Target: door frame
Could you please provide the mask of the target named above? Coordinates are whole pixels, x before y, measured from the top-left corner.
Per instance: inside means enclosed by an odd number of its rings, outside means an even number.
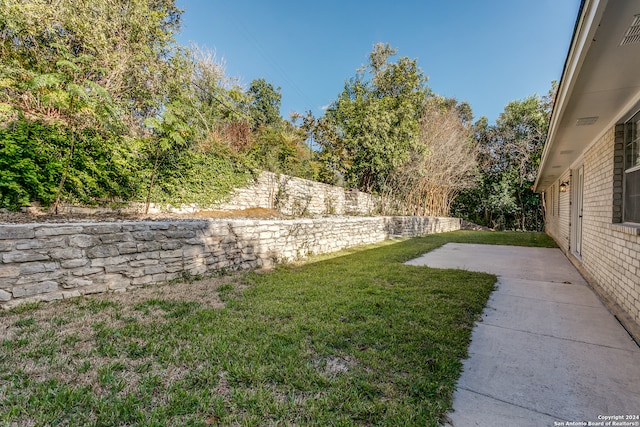
[[[570,249],[573,255],[581,259],[583,243],[583,222],[584,200],[584,165],[581,165],[572,170],[570,187],[571,191],[571,232]]]

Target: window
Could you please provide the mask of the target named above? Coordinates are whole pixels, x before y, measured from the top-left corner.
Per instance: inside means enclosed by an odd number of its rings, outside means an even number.
[[[624,167],[625,171],[624,176],[624,221],[631,222],[640,222],[640,125],[640,111],[625,124],[624,141]]]

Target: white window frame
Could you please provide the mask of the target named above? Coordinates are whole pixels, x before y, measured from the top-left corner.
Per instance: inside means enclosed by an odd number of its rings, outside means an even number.
[[[630,216],[628,210],[629,199],[630,195],[628,191],[628,180],[632,173],[634,179],[640,180],[640,145],[640,110],[624,123],[624,157],[623,166],[624,170],[623,189],[623,221],[626,222],[640,223],[640,206],[636,206],[636,210]],[[634,197],[640,197],[640,183],[634,183],[638,193]],[[635,157],[634,161],[630,162],[629,156]]]

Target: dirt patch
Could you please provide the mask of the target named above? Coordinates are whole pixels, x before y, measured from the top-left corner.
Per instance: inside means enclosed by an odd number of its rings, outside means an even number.
[[[205,210],[193,213],[177,214],[171,213],[149,214],[133,214],[118,212],[87,214],[75,213],[71,214],[67,213],[55,214],[36,209],[30,209],[24,212],[13,212],[5,210],[0,210],[0,224],[52,223],[89,222],[143,221],[182,220],[205,219],[285,219],[287,216],[273,209],[261,208],[244,209],[224,211],[212,210]]]
[[[485,231],[496,231],[488,227],[479,225],[474,223],[463,220],[461,222],[461,230]]]
[[[40,304],[34,309],[9,311],[0,314],[0,341],[18,347],[10,354],[17,359],[12,362],[20,365],[23,373],[40,381],[54,379],[63,383],[90,387],[98,396],[109,391],[99,380],[101,373],[107,375],[110,370],[121,369],[125,379],[121,393],[125,394],[139,385],[146,375],[156,375],[166,385],[183,378],[189,371],[179,367],[164,367],[155,360],[145,355],[138,357],[125,354],[107,356],[100,351],[101,339],[108,343],[116,339],[119,329],[154,323],[158,328],[173,318],[172,309],[182,309],[181,302],[192,304],[193,309],[205,308],[223,309],[225,305],[220,296],[220,290],[226,287],[238,292],[242,273],[234,273],[225,276],[208,278],[196,281],[145,286],[120,293],[96,294],[48,304]],[[144,349],[147,344],[147,337],[130,338],[129,350]],[[181,347],[188,346],[189,342],[180,342]]]

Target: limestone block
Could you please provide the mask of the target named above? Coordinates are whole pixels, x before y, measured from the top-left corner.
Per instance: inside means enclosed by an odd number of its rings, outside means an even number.
[[[81,234],[83,230],[83,227],[78,225],[68,226],[62,226],[57,225],[53,226],[42,226],[38,227],[35,231],[35,237],[43,237],[65,235]]]
[[[117,284],[109,286],[109,290],[111,290],[115,292],[116,293],[121,293],[126,292],[127,289],[131,287],[131,285],[128,285]]]
[[[105,274],[106,273],[122,273],[126,272],[130,270],[129,266],[126,264],[119,264],[115,265],[109,265],[104,267]]]
[[[183,250],[183,256],[186,257],[190,257],[199,256],[205,253],[205,249],[201,246],[193,245],[189,245],[191,246],[184,246],[182,250]]]
[[[207,272],[207,267],[204,265],[197,265],[199,266],[194,266],[190,268],[184,269],[188,272],[193,275],[203,274]]]
[[[108,289],[107,285],[100,283],[101,284],[93,283],[95,284],[91,285],[82,288],[78,288],[81,293],[85,295],[100,293],[106,292]]]
[[[0,240],[0,252],[4,252],[11,251],[13,248],[15,243],[13,241],[9,240]]]
[[[79,259],[61,260],[59,265],[63,268],[68,269],[72,269],[85,266],[89,264],[89,260],[85,258],[77,258]]]
[[[134,240],[133,236],[127,232],[121,232],[117,233],[113,233],[105,234],[99,236],[100,241],[104,244],[109,244],[119,242],[130,242]]]
[[[128,265],[132,268],[146,267],[147,266],[156,265],[160,262],[159,261],[158,259],[143,259],[141,260],[130,261]]]
[[[36,252],[18,251],[13,251],[2,254],[2,261],[7,264],[12,263],[17,263],[37,261],[47,261],[50,259],[48,255]]]
[[[122,271],[122,274],[130,278],[134,278],[143,276],[144,275],[143,270],[142,268],[129,268],[128,270],[124,271]]]
[[[86,253],[88,258],[98,258],[115,257],[121,254],[119,252],[115,245],[101,245],[99,246],[95,246],[89,249],[87,249]]]
[[[143,231],[133,232],[132,235],[133,238],[138,241],[152,241],[158,239],[158,237],[160,237],[157,232],[146,230],[148,231]]]
[[[171,273],[167,273],[166,276],[166,280],[168,281],[176,279],[180,277],[181,277],[182,273],[180,272],[175,272]]]
[[[84,266],[71,270],[71,274],[77,277],[89,276],[93,274],[98,274],[104,272],[104,268],[102,267],[98,267]]]
[[[122,231],[125,232],[130,232],[145,231],[149,229],[149,225],[146,223],[130,223],[126,224],[122,224]]]
[[[0,240],[11,239],[30,239],[35,237],[35,233],[34,228],[30,225],[5,225],[0,227]]]
[[[17,265],[12,265],[0,264],[0,278],[15,278],[19,277],[20,273],[20,267]]]
[[[145,241],[147,242],[137,243],[137,251],[140,252],[149,252],[158,251],[162,248],[162,244],[160,242],[152,241]]]
[[[74,247],[85,248],[90,247],[95,245],[97,239],[93,236],[85,234],[80,234],[69,237],[69,245]]]
[[[160,257],[161,259],[168,258],[182,258],[183,253],[183,249],[176,249],[172,250],[169,250],[161,252],[160,253]]]
[[[138,244],[133,241],[129,241],[131,242],[126,242],[116,243],[116,245],[115,245],[117,249],[120,254],[126,254],[137,253],[138,251]]]
[[[161,251],[154,251],[152,252],[144,252],[136,254],[128,255],[129,256],[130,256],[132,260],[136,260],[155,259],[159,259]]]
[[[163,282],[167,280],[167,276],[165,273],[161,273],[159,274],[154,274],[151,278],[151,283],[154,283]]]
[[[253,261],[254,261],[258,258],[255,255],[251,254],[243,254],[242,257],[242,262]]]
[[[0,289],[0,302],[6,302],[11,300],[12,298],[12,294],[4,290]]]
[[[63,279],[61,286],[65,289],[68,289],[82,287],[91,285],[94,283],[93,280],[77,277],[69,277],[71,278],[67,278]]]
[[[119,256],[110,257],[104,258],[94,258],[90,260],[91,267],[103,267],[109,265],[116,265],[128,262],[132,258],[130,257],[136,255],[121,255]]]
[[[82,295],[80,291],[78,290],[71,290],[69,291],[62,291],[63,300],[64,299],[73,298],[78,297]]]
[[[159,265],[154,265],[145,267],[142,269],[144,275],[151,275],[160,273],[164,273],[166,270],[166,266],[162,264],[157,264]]]
[[[50,281],[56,280],[62,277],[64,274],[62,270],[57,270],[49,272],[28,274],[21,274],[15,283],[17,285],[21,285],[33,283],[37,282]]]
[[[100,223],[102,224],[84,226],[82,232],[85,234],[95,235],[104,234],[118,233],[122,231],[122,225],[118,223]],[[81,233],[79,231],[74,234]]]
[[[171,224],[168,222],[155,222],[148,224],[148,226],[149,230],[167,230],[169,229]]]
[[[45,281],[41,282],[16,286],[13,287],[13,297],[18,298],[51,292],[52,292],[58,289],[58,283],[54,281]]]
[[[221,240],[220,238],[216,239],[211,237],[205,236],[198,236],[198,237],[187,239],[184,240],[184,243],[190,245],[212,245],[217,243]]]
[[[182,247],[182,244],[178,241],[170,241],[166,242],[163,242],[161,245],[162,250],[166,251],[170,250],[174,250]]]
[[[55,262],[28,262],[26,263],[22,263],[19,265],[20,273],[21,275],[28,274],[38,273],[49,272],[55,271],[58,267]]]
[[[16,242],[15,249],[22,250],[27,250],[49,248],[61,248],[66,246],[65,237],[46,237],[46,238],[22,240]]]
[[[152,277],[150,276],[142,276],[131,279],[131,283],[133,285],[140,285],[147,284],[152,282]]]
[[[49,250],[49,254],[52,259],[63,260],[74,259],[78,259],[83,257],[83,250],[79,248],[69,247],[64,248],[56,248]]]
[[[178,272],[184,270],[184,266],[183,265],[181,262],[175,262],[177,263],[167,264],[165,267],[165,271],[169,273]]]
[[[172,230],[166,231],[165,235],[169,238],[176,239],[183,239],[193,238],[196,236],[196,232],[193,230],[181,230],[177,229],[179,230]]]

